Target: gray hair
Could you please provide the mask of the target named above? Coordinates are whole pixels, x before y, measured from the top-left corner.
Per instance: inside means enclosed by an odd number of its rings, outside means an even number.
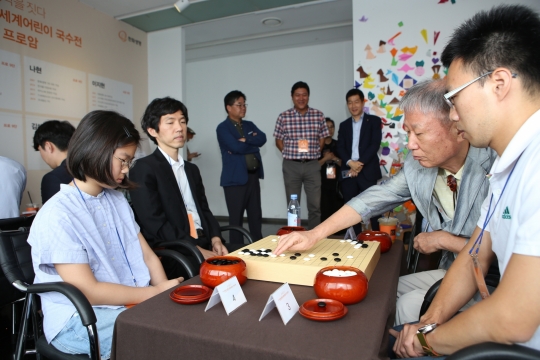
[[[443,123],[443,125],[448,125],[452,122],[449,117],[450,108],[444,99],[443,95],[446,93],[446,80],[426,80],[418,83],[409,89],[400,101],[400,108],[404,111],[406,116],[408,111],[409,112],[419,111],[425,115],[433,115]]]

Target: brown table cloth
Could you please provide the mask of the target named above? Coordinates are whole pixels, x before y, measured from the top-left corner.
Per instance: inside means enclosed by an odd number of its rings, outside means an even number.
[[[246,303],[228,316],[221,303],[204,313],[207,302],[194,305],[180,305],[169,299],[169,290],[121,313],[116,322],[113,341],[112,358],[117,360],[180,359],[328,359],[385,359],[388,339],[388,329],[394,323],[397,285],[403,246],[400,241],[396,241],[389,252],[382,255],[369,283],[368,295],[362,302],[348,306],[349,313],[340,320],[329,322],[319,322],[308,320],[297,313],[285,327],[276,308],[259,322],[259,318],[269,297],[281,284],[277,283],[249,280],[242,287],[247,299]],[[290,285],[299,304],[316,297],[313,287]],[[182,284],[201,284],[198,276]]]

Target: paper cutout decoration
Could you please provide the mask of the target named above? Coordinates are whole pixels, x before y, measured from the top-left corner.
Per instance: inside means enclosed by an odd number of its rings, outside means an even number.
[[[377,98],[380,100],[383,100],[385,96],[384,92],[379,94],[378,94]]]
[[[414,46],[416,47],[405,47],[400,50],[404,53],[409,53],[413,55],[415,54],[418,48],[418,46]]]
[[[376,80],[369,76],[364,80],[364,82],[363,86],[366,88],[371,89],[375,87],[375,84],[373,82]]]
[[[439,37],[440,33],[440,31],[434,31],[434,45],[435,45]]]
[[[440,59],[438,58],[432,58],[432,60],[433,64],[437,64],[438,63]]]
[[[371,102],[375,97],[375,94],[374,93],[370,91],[368,94],[368,98]]]
[[[377,53],[385,53],[386,51],[385,47],[386,43],[385,41],[381,40],[379,43],[379,47],[377,51]]]
[[[397,109],[396,107],[396,110],[394,114],[394,116],[399,116],[404,114],[402,109],[398,107]]]
[[[390,53],[394,58],[395,56],[398,52],[399,51],[395,48],[392,48],[390,51]]]
[[[405,75],[405,76],[400,83],[399,86],[406,90],[407,90],[413,86],[417,83],[417,80],[416,80],[408,75]]]
[[[433,67],[432,65],[432,69],[434,73],[435,74],[431,77],[436,80],[440,79],[440,74],[439,76],[440,67],[442,66],[438,65],[434,65]]]
[[[371,50],[372,50],[371,46],[368,44],[365,48],[364,50],[368,53],[366,53],[366,58],[368,59],[372,59],[376,58],[376,57]]]
[[[395,97],[390,101],[390,104],[396,105],[394,104],[399,104],[400,101]]]
[[[429,57],[433,56],[432,55],[431,49],[428,49],[427,53],[426,51],[426,56]],[[437,53],[433,53],[434,57],[436,54]]]
[[[448,2],[448,0],[440,0],[438,3],[438,4],[442,4]]]
[[[436,56],[437,54],[436,50],[434,53],[433,51],[433,56]]]
[[[400,54],[398,58],[400,62],[401,61],[406,61],[413,56],[412,54],[404,53],[402,54]]]
[[[422,29],[420,32],[423,38],[427,45],[428,41],[428,36],[427,31],[426,29]]]
[[[355,80],[354,88],[357,89],[362,85],[357,81]]]
[[[368,18],[364,15],[358,20],[361,22],[367,22],[368,20]]]
[[[393,37],[389,39],[387,43],[393,46],[395,46],[394,42],[394,38],[395,40],[400,34],[401,36],[401,32],[398,32],[398,33],[393,36]]]
[[[405,90],[401,90],[399,94],[400,97],[403,97],[405,95],[406,91]]]
[[[385,156],[390,154],[390,148],[388,147],[383,147],[382,150],[382,155],[384,155]]]
[[[365,72],[362,66],[361,66],[359,67],[358,67],[356,71],[358,71],[360,76],[360,78],[366,78],[370,75],[369,74]]]
[[[380,117],[384,116],[385,114],[380,108],[380,107],[375,105],[373,106],[372,106],[371,110],[373,111],[374,115],[376,115]]]
[[[398,24],[399,27],[402,27],[404,24],[401,20]]]
[[[398,76],[394,73],[392,73],[392,81],[397,85],[399,85],[399,80]]]
[[[443,72],[444,72],[445,75],[448,75],[448,68],[444,68]]]
[[[379,69],[377,72],[377,73],[379,76],[379,82],[385,82],[389,80],[389,79],[384,76],[384,73],[382,69]]]
[[[392,135],[392,134],[388,132],[384,137],[385,139],[389,137],[390,138],[394,137]]]
[[[400,68],[398,68],[398,71],[403,71],[407,73],[409,71],[414,69],[415,68],[411,67],[407,64],[404,65]]]
[[[380,101],[379,105],[381,109],[381,110],[386,108],[387,103],[386,103],[381,100]]]
[[[424,65],[424,61],[422,60],[420,61],[416,61],[415,65],[416,63],[415,74],[418,76],[422,76],[425,72]]]
[[[386,93],[386,95],[392,95],[394,91],[393,92],[390,88],[390,85],[388,85]]]

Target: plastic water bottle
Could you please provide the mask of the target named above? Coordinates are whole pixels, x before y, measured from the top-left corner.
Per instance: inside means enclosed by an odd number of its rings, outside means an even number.
[[[288,206],[288,211],[287,218],[288,222],[287,225],[290,226],[301,226],[301,212],[300,205],[297,199],[297,194],[291,194],[291,199]]]

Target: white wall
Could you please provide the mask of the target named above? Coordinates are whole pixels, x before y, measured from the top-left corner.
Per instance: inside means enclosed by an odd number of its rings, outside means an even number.
[[[186,94],[185,99],[189,114],[189,126],[195,130],[197,134],[189,144],[190,151],[202,152],[201,156],[192,162],[200,168],[211,209],[216,216],[228,216],[223,190],[219,185],[222,164],[215,129],[227,116],[223,104],[223,98],[229,91],[237,89],[245,93],[249,107],[245,119],[253,121],[267,136],[268,142],[261,150],[265,174],[265,178],[261,183],[263,218],[286,218],[286,200],[281,167],[282,159],[272,136],[276,120],[280,112],[292,107],[290,90],[295,81],[306,81],[311,88],[310,105],[335,120],[338,124],[348,116],[344,95],[352,87],[353,71],[353,48],[351,40],[332,43],[284,49],[186,63]],[[307,218],[307,213],[304,195],[302,198],[303,218]]]
[[[148,104],[154,99],[169,96],[182,101],[185,93],[185,48],[184,29],[181,27],[177,27],[160,31],[154,32],[148,34]],[[149,148],[147,151],[152,151],[156,148],[152,141],[147,141]],[[139,114],[139,122],[143,114]],[[147,148],[144,143],[143,149]]]

